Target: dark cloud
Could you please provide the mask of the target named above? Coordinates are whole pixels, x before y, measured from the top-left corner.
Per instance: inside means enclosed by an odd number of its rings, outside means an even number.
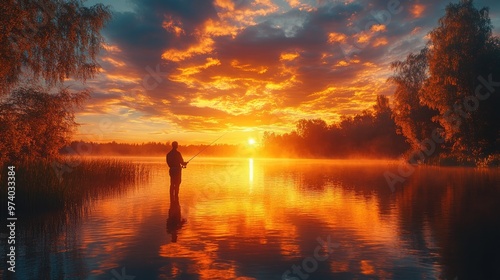
[[[334,23],[345,23],[350,17],[363,11],[366,9],[366,4],[361,2],[352,2],[346,4],[342,2],[335,2],[331,3],[326,3],[322,6],[320,6],[317,10],[310,13],[312,25],[319,25],[323,26],[328,25]]]
[[[171,48],[183,49],[197,40],[194,31],[209,18],[216,18],[217,16],[215,9],[211,1],[201,0],[182,1],[178,0],[161,1],[157,0],[134,0],[136,9],[132,12],[114,12],[113,19],[104,31],[105,36],[113,43],[118,45],[129,59],[129,62],[140,67],[144,67],[147,65],[157,65],[160,61],[161,56],[164,50]],[[181,28],[185,31],[180,37],[162,27],[163,23],[169,17],[181,23]]]

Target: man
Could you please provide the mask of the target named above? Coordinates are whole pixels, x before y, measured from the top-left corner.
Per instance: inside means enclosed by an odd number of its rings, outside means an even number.
[[[181,181],[181,174],[182,168],[186,167],[188,163],[184,162],[183,158],[181,154],[177,149],[178,148],[178,144],[175,140],[172,144],[172,149],[166,156],[166,161],[169,167],[170,183],[170,196],[171,200],[174,199],[178,199],[179,188]]]

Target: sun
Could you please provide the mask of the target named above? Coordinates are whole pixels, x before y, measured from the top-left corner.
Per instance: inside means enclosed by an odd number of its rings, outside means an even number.
[[[256,144],[256,140],[253,138],[249,138],[248,140],[248,144],[251,146],[255,145]]]

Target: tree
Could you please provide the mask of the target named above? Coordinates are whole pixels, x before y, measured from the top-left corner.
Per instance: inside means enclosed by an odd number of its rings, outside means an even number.
[[[391,112],[390,104],[389,99],[387,96],[383,95],[377,95],[376,103],[373,107],[375,115],[376,116],[390,116]]]
[[[60,148],[69,143],[70,137],[76,126],[74,119],[74,110],[79,107],[88,96],[87,92],[72,93],[66,89],[61,90],[56,94],[49,94],[41,89],[25,88],[20,88],[13,91],[0,105],[0,137],[2,140],[0,143],[0,163],[30,160],[35,158],[40,159],[51,159],[57,156]]]
[[[439,126],[432,122],[432,118],[439,113],[435,110],[431,109],[422,103],[422,89],[424,84],[428,77],[428,65],[427,63],[428,49],[424,48],[417,54],[410,53],[404,61],[396,61],[391,63],[391,67],[394,71],[394,75],[387,80],[397,85],[394,95],[394,107],[392,112],[394,120],[401,134],[405,137],[413,150],[419,150],[421,142],[432,135],[432,131]]]
[[[427,54],[429,77],[425,82],[421,91],[421,103],[440,112],[435,118],[444,129],[446,140],[453,153],[464,155],[471,160],[496,151],[496,147],[499,135],[499,129],[498,120],[500,116],[498,110],[500,104],[498,92],[487,97],[489,101],[481,101],[477,95],[477,87],[483,86],[482,92],[486,92],[481,78],[485,81],[500,81],[500,58],[499,39],[492,36],[492,27],[489,16],[488,8],[476,9],[472,0],[462,0],[456,4],[449,4],[446,9],[446,15],[439,20],[439,26],[430,33],[430,45],[431,51]],[[490,91],[493,84],[490,82]]]
[[[304,154],[309,153],[314,154],[318,156],[326,156],[328,148],[329,142],[330,142],[327,136],[328,126],[324,120],[320,119],[312,119],[310,120],[302,119],[297,122],[296,126],[296,130],[297,134],[303,141],[303,143],[298,143],[299,145],[303,144],[303,150],[302,148]]]
[[[42,78],[50,87],[62,82],[67,78],[72,77],[79,80],[85,80],[93,76],[98,70],[96,56],[103,40],[99,32],[111,16],[109,8],[99,4],[89,7],[84,7],[82,0],[2,0],[0,6],[0,66],[0,96],[6,94],[20,81],[23,74],[29,74],[36,80]]]
[[[372,154],[387,157],[396,157],[400,155],[409,148],[405,141],[405,137],[397,133],[397,127],[393,115],[393,111],[390,106],[389,98],[384,95],[377,95],[376,103],[373,107],[373,129],[372,138],[369,145],[372,150]]]

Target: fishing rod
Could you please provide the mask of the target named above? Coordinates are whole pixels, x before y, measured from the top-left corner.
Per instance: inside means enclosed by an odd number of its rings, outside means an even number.
[[[220,136],[212,142],[207,146],[202,149],[196,154],[185,163],[188,163],[202,152],[216,142],[221,138],[229,132],[227,132],[225,133],[224,134]]]

